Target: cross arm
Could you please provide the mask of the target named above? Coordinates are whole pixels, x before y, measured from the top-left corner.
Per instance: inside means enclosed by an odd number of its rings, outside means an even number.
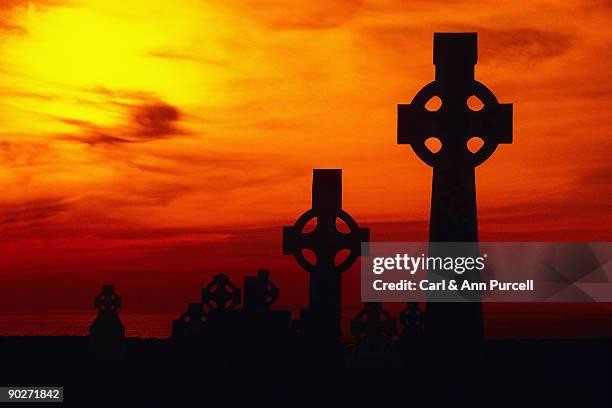
[[[297,224],[293,226],[283,226],[283,240],[282,251],[283,255],[293,255],[302,249],[308,248],[309,249],[313,249],[315,244],[315,238],[312,233],[306,233],[302,232],[303,226]]]
[[[421,106],[414,104],[398,104],[398,113],[397,140],[398,144],[408,144],[413,145],[421,143],[430,136],[435,136],[439,129],[438,122],[436,113],[428,111]]]
[[[508,144],[512,143],[513,137],[513,104],[497,104],[489,110],[485,112],[476,112],[481,114],[476,116],[471,122],[470,130],[476,135],[480,136],[484,139],[490,137],[492,143],[501,144]]]
[[[283,255],[292,255],[295,251],[297,249],[297,245],[298,233],[295,226],[283,226],[282,252]]]

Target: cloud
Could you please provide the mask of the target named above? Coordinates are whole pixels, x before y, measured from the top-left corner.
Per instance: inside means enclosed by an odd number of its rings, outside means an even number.
[[[496,59],[508,61],[512,60],[521,59],[535,62],[560,56],[568,52],[572,45],[572,37],[566,33],[530,28],[495,29],[483,27],[471,27],[468,31],[474,31],[479,33],[479,53],[486,54],[488,59]]]
[[[405,49],[413,47],[421,41],[427,41],[428,45],[432,43],[432,33],[429,27],[424,27],[417,24],[400,24],[394,23],[378,24],[366,24],[359,27],[358,31],[373,42],[378,47],[382,50],[393,51],[404,51]]]
[[[36,200],[28,201],[17,203],[0,203],[0,225],[5,226],[9,224],[26,223],[31,223],[48,219],[60,213],[68,211],[72,204],[65,198],[45,198]]]
[[[606,195],[601,198],[607,199],[609,203],[610,201],[612,193],[612,165],[608,162],[601,163],[596,163],[590,167],[586,167],[581,173],[581,174],[576,180],[576,187],[580,188],[584,188],[588,190],[594,190],[598,194],[606,193]]]
[[[0,10],[9,10],[20,7],[27,7],[31,5],[54,6],[62,5],[66,1],[58,0],[3,0],[0,3]]]
[[[318,30],[335,28],[344,25],[355,17],[364,6],[364,2],[360,0],[341,0],[317,2],[318,1],[302,0],[283,1],[277,0],[258,0],[247,2],[247,10],[249,14],[266,27],[275,30]]]
[[[0,96],[7,98],[26,98],[44,101],[54,101],[59,99],[59,96],[52,94],[47,94],[39,92],[35,92],[21,89],[7,88],[0,88]]]
[[[208,236],[218,239],[226,239],[245,232],[241,229],[204,227],[195,227],[145,228],[139,228],[133,227],[120,230],[108,230],[98,231],[94,234],[99,238],[103,239],[122,240],[150,240],[174,238],[195,237],[199,237],[204,239]]]
[[[145,142],[151,140],[166,138],[171,136],[185,134],[184,130],[180,129],[179,124],[183,115],[179,108],[145,92],[130,90],[112,90],[107,88],[99,87],[88,91],[108,98],[105,102],[127,110],[126,122],[115,129],[106,129],[103,133],[110,137],[105,138],[110,142]]]
[[[79,133],[69,133],[58,135],[56,139],[79,142],[92,146],[108,144],[112,145],[134,143],[142,143],[186,134],[187,132],[180,128],[180,122],[182,118],[182,114],[179,108],[156,98],[139,94],[125,94],[130,101],[113,100],[109,103],[125,110],[125,122],[114,126],[102,126],[90,121],[64,117],[56,117],[56,119],[66,124],[71,125],[79,129]]]
[[[7,34],[23,35],[27,34],[27,29],[26,31],[25,27],[14,24],[6,20],[0,18],[0,32],[9,33]]]
[[[266,119],[257,121],[252,125],[256,128],[275,131],[282,131],[296,129],[304,129],[304,125],[300,124],[297,120],[271,119]]]
[[[5,166],[13,169],[20,168],[31,171],[34,166],[47,164],[57,159],[56,158],[50,146],[44,142],[39,142],[16,140],[0,140],[0,160]]]
[[[26,35],[29,31],[21,25],[14,22],[17,10],[26,8],[30,6],[55,6],[63,3],[58,0],[0,0],[0,37],[2,34],[15,35]]]
[[[25,35],[29,32],[26,28],[18,24],[13,21],[20,9],[25,9],[31,6],[46,6],[44,7],[58,6],[64,4],[64,1],[56,0],[0,0],[0,34],[21,35]]]
[[[153,139],[182,133],[177,127],[177,123],[180,121],[181,115],[177,107],[171,105],[163,102],[152,102],[133,107],[131,117],[131,124],[137,129],[136,134],[144,139]]]
[[[585,241],[606,241],[611,238],[610,231],[601,227],[611,222],[610,203],[612,199],[612,186],[610,182],[612,174],[612,166],[606,162],[596,163],[575,169],[576,175],[568,180],[566,186],[553,191],[543,186],[541,192],[523,200],[516,200],[511,204],[480,208],[479,215],[479,225],[485,239],[520,240],[560,241],[565,240]]]
[[[108,98],[112,101],[123,100],[136,100],[134,101],[152,99],[153,97],[148,93],[143,91],[128,89],[112,89],[102,86],[98,86],[93,88],[86,88],[82,90],[85,92],[91,93],[98,96],[103,96]]]
[[[568,34],[555,31],[529,27],[517,28],[490,28],[486,26],[468,25],[450,23],[430,23],[422,25],[415,24],[373,24],[360,27],[360,32],[375,43],[377,47],[385,50],[404,53],[409,50],[421,50],[425,40],[430,50],[432,45],[432,35],[433,31],[454,32],[478,32],[478,49],[479,55],[487,54],[487,61],[494,59],[505,61],[525,60],[535,62],[560,56],[568,52],[573,44],[572,37]]]
[[[217,60],[197,57],[186,54],[178,53],[167,51],[153,51],[148,53],[147,52],[147,56],[155,58],[183,61],[196,63],[209,65],[222,66],[227,66],[227,64]]]

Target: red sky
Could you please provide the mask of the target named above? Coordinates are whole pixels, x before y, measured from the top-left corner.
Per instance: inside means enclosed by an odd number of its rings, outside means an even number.
[[[601,1],[359,1],[257,0],[216,2],[141,0],[2,0],[0,10],[0,310],[88,309],[100,283],[115,282],[131,310],[179,311],[215,273],[226,272],[239,281],[242,275],[267,266],[283,291],[285,304],[304,304],[307,275],[280,252],[281,229],[309,207],[312,167],[344,168],[344,207],[363,225],[371,226],[374,240],[420,241],[426,238],[432,172],[405,146],[396,145],[396,104],[406,102],[433,77],[432,42],[434,31],[478,31],[479,39],[478,79],[488,85],[502,102],[514,104],[514,144],[502,146],[477,172],[481,240],[610,241],[610,129],[610,2]],[[347,273],[347,297],[356,298],[356,270]]]

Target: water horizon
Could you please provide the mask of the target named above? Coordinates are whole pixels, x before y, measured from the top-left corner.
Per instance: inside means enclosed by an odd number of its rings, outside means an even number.
[[[568,304],[487,304],[485,308],[485,333],[487,339],[546,339],[605,337],[612,337],[612,304],[605,303],[595,304],[572,303]],[[0,336],[86,336],[96,314],[95,310],[56,310],[48,311],[0,313]],[[180,316],[181,313],[121,311],[120,316],[125,327],[127,337],[156,338],[168,338],[172,333],[172,321]],[[343,313],[343,330],[348,340],[348,321],[358,312],[358,308],[347,308]],[[397,317],[398,304],[389,304],[387,308],[393,316]],[[292,309],[294,319],[298,316],[299,308]]]

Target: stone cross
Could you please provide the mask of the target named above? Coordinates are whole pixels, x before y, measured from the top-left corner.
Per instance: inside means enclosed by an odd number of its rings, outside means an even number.
[[[121,306],[121,298],[114,290],[114,285],[103,285],[101,293],[96,296],[94,300],[94,307],[98,312],[96,317],[89,330],[90,337],[93,346],[96,351],[105,353],[107,352],[116,357],[121,353],[118,348],[125,335],[125,329],[119,317],[118,312]]]
[[[403,327],[402,335],[418,335],[423,333],[424,327],[425,313],[420,310],[418,302],[407,302],[405,307],[400,313],[400,317],[399,319],[404,328]]]
[[[203,332],[203,327],[206,317],[201,303],[189,303],[188,306],[187,311],[180,316],[179,319],[173,321],[173,338],[190,337],[194,337],[199,335]]]
[[[434,50],[435,80],[424,87],[416,94],[411,103],[398,106],[398,129],[397,140],[399,144],[409,144],[420,159],[433,168],[433,175],[429,238],[430,242],[478,242],[475,178],[475,168],[487,160],[499,145],[512,142],[512,104],[499,104],[494,94],[484,85],[474,79],[474,70],[477,59],[477,33],[435,33],[434,38]],[[482,308],[479,302],[459,304],[428,303],[426,333],[438,339],[445,339],[458,345],[457,335],[468,341],[482,338]],[[436,138],[441,145],[439,150],[430,149],[427,144],[429,138]],[[478,149],[469,149],[469,143],[472,138],[480,139],[482,146]],[[442,102],[438,109],[428,106],[428,102],[436,97]],[[471,107],[469,100],[476,98],[481,102],[483,108]],[[464,252],[476,255],[479,247],[475,244]],[[478,274],[464,278],[478,281]]]
[[[370,336],[374,338],[380,336],[384,336],[391,338],[395,335],[396,329],[396,322],[389,313],[382,307],[382,303],[378,302],[366,302],[363,308],[351,322],[350,327],[351,335],[358,339]]]
[[[202,305],[204,306],[205,313],[221,313],[234,310],[241,302],[241,290],[232,283],[227,275],[223,274],[217,274],[213,279],[201,292]]]
[[[276,348],[286,346],[286,340],[295,333],[292,329],[292,318],[290,310],[270,310],[280,296],[280,291],[270,278],[270,271],[266,269],[259,269],[256,276],[244,276],[242,315],[240,321],[242,328],[241,336],[249,343],[250,347],[254,347],[258,353],[262,353],[266,350],[272,351]]]
[[[114,285],[103,285],[101,293],[95,297],[94,302],[94,307],[98,312],[99,314],[110,313],[116,313],[121,307],[121,297],[116,294],[114,290]]]
[[[274,283],[270,279],[270,274],[268,269],[259,269],[256,277],[248,276],[244,278],[244,302],[243,309],[248,312],[262,312],[267,311],[272,304],[278,299],[280,292]]]
[[[309,304],[307,329],[315,341],[334,347],[340,343],[341,333],[341,274],[352,266],[361,254],[361,243],[369,241],[369,229],[360,227],[352,217],[342,209],[342,174],[340,169],[314,169],[313,174],[312,197],[312,208],[300,216],[293,226],[283,226],[283,255],[293,255],[299,265],[309,273]],[[348,225],[349,232],[345,233],[338,230],[337,219]],[[317,226],[311,231],[305,231],[305,226],[314,219]],[[349,250],[346,258],[338,261],[337,256],[342,250]],[[317,259],[309,260],[304,254],[305,250],[311,251]]]

